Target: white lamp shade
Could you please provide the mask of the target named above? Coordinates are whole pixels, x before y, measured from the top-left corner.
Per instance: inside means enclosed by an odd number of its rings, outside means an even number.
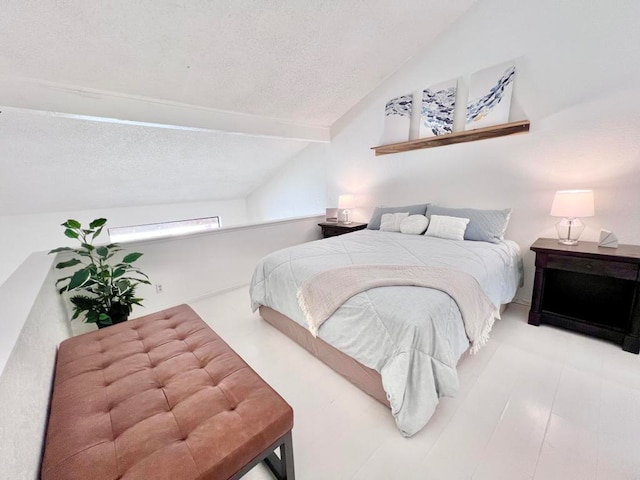
[[[550,215],[555,217],[578,218],[595,216],[593,190],[564,190],[555,192]]]
[[[339,197],[338,204],[338,208],[341,209],[350,209],[354,208],[355,204],[354,200],[354,196],[350,194],[345,194],[347,195],[340,195]]]

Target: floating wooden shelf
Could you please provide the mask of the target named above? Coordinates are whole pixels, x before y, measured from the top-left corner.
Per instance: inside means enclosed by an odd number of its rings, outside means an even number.
[[[405,142],[391,144],[372,147],[376,156],[434,147],[480,140],[528,132],[530,127],[530,122],[527,120],[493,126],[432,137],[413,140]]]

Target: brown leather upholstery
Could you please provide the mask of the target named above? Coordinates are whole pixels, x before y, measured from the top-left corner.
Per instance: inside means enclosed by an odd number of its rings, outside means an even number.
[[[59,348],[53,394],[41,476],[44,480],[62,479],[102,480],[131,479],[227,479],[239,471],[293,427],[292,408],[268,385],[216,334],[186,304],[67,340]]]

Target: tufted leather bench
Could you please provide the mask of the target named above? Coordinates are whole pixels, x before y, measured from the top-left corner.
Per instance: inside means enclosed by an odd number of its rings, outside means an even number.
[[[263,459],[278,479],[294,480],[291,435],[293,412],[290,406],[267,384],[186,304],[160,312],[66,340],[59,347],[41,476],[43,480],[66,479],[98,480],[141,479],[201,480],[239,478]],[[280,447],[281,462],[273,451]]]

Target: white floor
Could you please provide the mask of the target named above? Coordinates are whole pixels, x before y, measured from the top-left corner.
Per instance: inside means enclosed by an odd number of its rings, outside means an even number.
[[[420,433],[407,440],[400,435],[388,410],[342,378],[250,311],[247,288],[192,303],[192,307],[269,383],[293,406],[295,418],[293,434],[297,480],[336,479],[521,480],[595,480],[640,479],[640,357],[623,351],[619,346],[548,326],[534,327],[526,323],[528,308],[513,303],[495,325],[489,344],[475,356],[463,357],[458,367],[461,389],[456,398],[442,399],[432,419]],[[249,480],[272,479],[263,466],[259,466],[244,477]]]

